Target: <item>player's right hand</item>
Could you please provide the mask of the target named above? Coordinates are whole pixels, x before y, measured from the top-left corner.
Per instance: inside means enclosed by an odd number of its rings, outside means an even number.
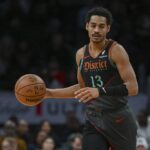
[[[99,92],[97,88],[85,87],[86,88],[82,88],[78,90],[73,94],[75,94],[75,98],[80,100],[78,101],[80,102],[87,103],[87,102],[92,100],[93,99],[97,98],[99,96]]]

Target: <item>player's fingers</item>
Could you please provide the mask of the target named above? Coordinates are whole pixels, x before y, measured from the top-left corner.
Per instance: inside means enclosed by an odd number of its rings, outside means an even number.
[[[87,91],[87,88],[83,88],[81,89],[80,89],[74,92],[75,95],[81,94],[80,93],[85,91],[86,89]]]
[[[81,102],[86,103],[92,100],[93,98],[94,97],[90,96],[83,101]]]
[[[86,90],[84,91],[83,91],[79,93],[76,95],[75,94],[75,98],[80,99],[84,96],[88,94],[89,92],[90,91]]]
[[[90,93],[86,93],[86,94],[82,96],[79,100],[79,102],[83,102],[85,100],[92,95]]]

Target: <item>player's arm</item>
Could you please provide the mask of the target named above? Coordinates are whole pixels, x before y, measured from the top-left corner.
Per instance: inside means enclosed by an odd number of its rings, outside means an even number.
[[[113,61],[116,65],[120,75],[124,83],[123,83],[127,89],[128,94],[126,95],[133,96],[131,95],[136,95],[138,92],[138,85],[135,73],[131,64],[127,53],[123,47],[121,45],[117,44],[113,46],[111,52],[110,51],[110,56]]]
[[[80,61],[83,56],[83,48],[82,48],[78,50],[76,54],[76,62],[78,67],[77,74],[78,84],[73,85],[65,88],[55,89],[51,89],[47,88],[46,91],[45,99],[48,98],[73,98],[76,96],[74,95],[75,91],[76,91],[80,89],[80,87],[84,87],[84,82],[81,76],[79,67]]]
[[[65,88],[55,89],[51,89],[47,88],[46,90],[46,94],[44,98],[46,99],[47,98],[74,98],[74,92],[80,88],[79,84],[76,84]]]

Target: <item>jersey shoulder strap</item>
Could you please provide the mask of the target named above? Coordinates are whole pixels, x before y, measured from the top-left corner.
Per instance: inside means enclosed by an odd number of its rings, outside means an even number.
[[[105,51],[109,52],[109,51],[111,47],[115,41],[111,39],[108,39],[107,46],[106,44]]]
[[[116,65],[113,61],[111,57],[111,52],[113,45],[117,44],[117,42],[111,39],[109,39],[109,41],[106,51],[107,51],[110,64],[115,68],[116,68]]]
[[[89,56],[90,55],[89,52],[89,45],[88,44],[84,46],[84,58]]]
[[[87,51],[88,53],[88,47],[89,46],[85,45],[83,47],[83,58],[80,59],[79,66],[81,72],[82,69],[83,61],[86,56],[87,54],[88,56]]]

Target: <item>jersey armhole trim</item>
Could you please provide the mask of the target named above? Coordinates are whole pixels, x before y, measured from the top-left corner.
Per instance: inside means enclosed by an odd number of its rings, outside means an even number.
[[[83,58],[81,58],[80,60],[79,69],[81,73],[83,62]]]
[[[112,67],[117,68],[116,65],[111,58],[112,47],[117,44],[117,42],[113,42],[111,46],[108,51],[108,56],[110,63],[112,66]]]
[[[82,59],[81,57],[79,64],[79,68],[80,72],[81,72],[83,64],[83,62],[85,55],[86,45],[84,45],[83,48],[83,52],[84,54]]]

